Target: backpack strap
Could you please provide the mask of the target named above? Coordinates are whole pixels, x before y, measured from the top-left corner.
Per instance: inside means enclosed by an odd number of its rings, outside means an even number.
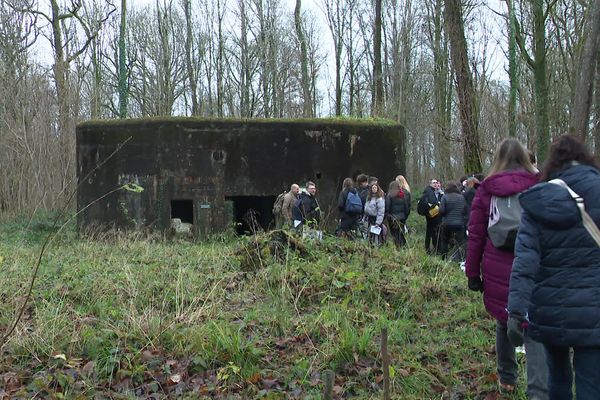
[[[582,218],[583,225],[592,237],[598,246],[600,248],[600,230],[585,209],[584,199],[575,192],[561,179],[554,179],[549,181],[549,183],[555,184],[564,188],[567,190],[576,203]]]

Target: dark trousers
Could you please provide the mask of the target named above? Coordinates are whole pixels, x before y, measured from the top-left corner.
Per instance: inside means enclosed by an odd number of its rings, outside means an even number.
[[[457,248],[463,245],[466,239],[465,230],[464,226],[454,226],[442,225],[441,230],[441,242],[440,247],[442,256],[445,257],[448,255],[448,251],[452,248]]]
[[[440,245],[440,232],[441,220],[439,217],[431,219],[426,217],[426,223],[425,250],[427,251],[431,251],[437,254],[440,250],[439,243]],[[430,248],[431,243],[433,245],[433,249]]]
[[[404,231],[405,223],[389,217],[388,222],[389,226],[391,235],[397,248],[403,247],[406,243],[405,233]]]
[[[526,354],[527,382],[527,393],[529,399],[542,400],[548,400],[548,371],[544,345],[535,341],[525,334],[524,343]],[[513,385],[517,383],[518,377],[518,366],[515,349],[508,339],[506,322],[496,320],[496,347],[497,367],[498,377],[501,383]]]
[[[570,347],[565,347],[545,345],[547,360],[549,371],[549,381],[548,381],[550,400],[569,400],[573,399],[572,389],[573,375],[573,369],[575,373],[575,387],[577,400],[587,400],[600,399],[600,347],[573,347],[573,364],[571,367],[570,351]]]

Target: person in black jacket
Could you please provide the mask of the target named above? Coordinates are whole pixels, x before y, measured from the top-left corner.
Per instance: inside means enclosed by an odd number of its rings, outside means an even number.
[[[368,183],[368,176],[364,174],[359,174],[356,179],[356,188],[362,201],[363,205],[366,204],[367,198],[369,193],[370,187]]]
[[[338,209],[340,221],[337,232],[338,236],[354,239],[354,233],[358,228],[358,219],[362,212],[364,203],[358,198],[361,202],[360,210],[353,212],[347,209],[348,196],[351,194],[358,196],[358,193],[351,178],[345,178],[342,185],[342,189],[338,197]]]
[[[541,182],[522,194],[519,199],[523,211],[515,248],[515,254],[510,281],[508,304],[508,338],[515,346],[530,338],[545,345],[549,377],[548,386],[550,399],[572,399],[573,369],[575,373],[575,386],[577,399],[600,399],[600,299],[600,246],[583,223],[583,214],[578,207],[581,202],[591,219],[591,226],[598,226],[600,222],[600,164],[577,136],[565,135],[554,142],[541,176]],[[567,189],[556,184],[547,182],[557,178],[562,180],[580,197],[576,201]],[[573,352],[573,362],[571,365],[571,348]],[[525,333],[523,328],[526,322],[527,326]]]
[[[429,186],[424,189],[420,202],[425,204],[425,211],[426,223],[425,250],[429,253],[439,253],[440,249],[440,233],[441,217],[439,213],[435,214],[436,206],[438,211],[441,198],[440,190],[439,189],[441,184],[438,180],[432,179]],[[430,246],[433,245],[433,250]]]
[[[397,248],[399,248],[406,244],[405,231],[406,221],[410,213],[410,200],[411,202],[410,192],[403,189],[398,181],[394,179],[389,185],[385,201],[385,208],[391,235]]]
[[[315,196],[317,190],[316,185],[310,181],[306,183],[306,190],[301,193],[295,207],[294,219],[300,219],[302,225],[307,226],[318,227],[320,220],[320,215],[321,211],[317,200]]]
[[[461,193],[457,182],[449,181],[445,188],[445,193],[440,203],[440,215],[442,216],[441,235],[441,254],[445,259],[451,246],[458,249],[464,244],[466,237],[465,232],[465,228],[468,217],[468,211],[465,199]]]

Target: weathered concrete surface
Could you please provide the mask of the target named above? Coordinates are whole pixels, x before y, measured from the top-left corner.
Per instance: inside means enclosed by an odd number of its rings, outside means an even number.
[[[302,184],[308,180],[316,182],[321,206],[326,216],[325,223],[333,221],[336,200],[343,178],[361,173],[377,176],[384,187],[395,175],[405,172],[405,134],[402,126],[385,122],[342,121],[336,120],[228,120],[180,118],[95,121],[80,124],[77,128],[78,196],[79,228],[99,226],[169,228],[171,224],[171,200],[193,200],[194,230],[199,235],[222,231],[232,226],[233,206],[225,200],[239,196],[275,196],[294,182]],[[136,183],[145,189],[140,193],[117,189],[125,183]]]

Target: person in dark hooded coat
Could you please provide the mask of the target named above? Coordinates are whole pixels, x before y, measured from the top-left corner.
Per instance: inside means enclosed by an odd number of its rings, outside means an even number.
[[[526,332],[531,338],[544,344],[546,350],[549,373],[548,383],[550,399],[572,400],[573,368],[575,373],[575,384],[577,399],[600,399],[600,248],[584,225],[576,202],[566,188],[552,183],[542,182],[521,195],[520,200],[523,212],[515,249],[515,257],[512,270],[508,303],[508,334],[512,343],[519,344],[523,337],[523,325],[527,324]],[[541,180],[546,181],[559,178],[581,197],[587,211],[596,226],[600,223],[600,165],[581,141],[576,136],[564,135],[552,145],[549,159],[543,169]],[[571,366],[571,348],[573,352],[573,366]]]

